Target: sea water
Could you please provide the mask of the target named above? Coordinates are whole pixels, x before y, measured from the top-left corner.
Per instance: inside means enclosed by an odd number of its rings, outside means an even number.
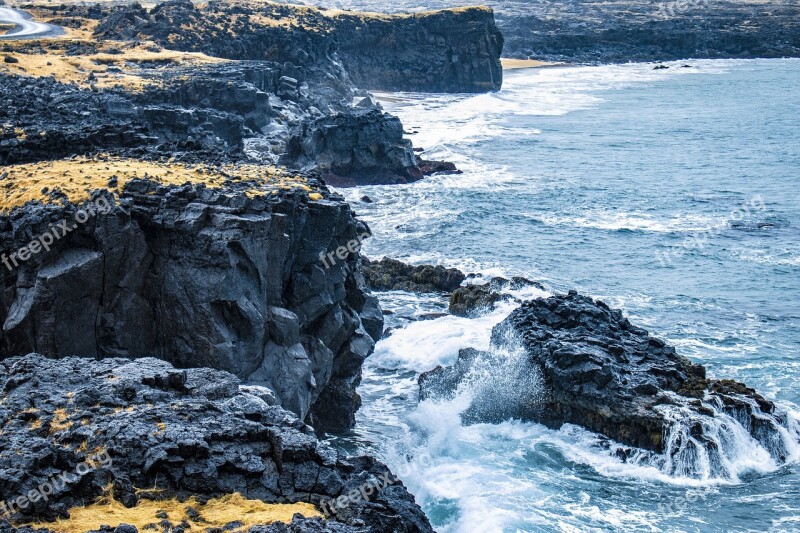
[[[486,275],[522,275],[542,282],[548,290],[530,289],[517,297],[530,298],[575,289],[623,309],[633,322],[674,344],[679,352],[708,367],[711,376],[742,380],[798,416],[800,367],[800,90],[800,59],[779,60],[696,60],[667,63],[668,69],[654,70],[652,64],[532,69],[507,72],[502,92],[479,95],[378,94],[386,110],[398,115],[425,158],[454,161],[464,174],[432,177],[410,185],[363,187],[341,190],[375,234],[363,247],[370,258],[387,256],[411,262],[440,264]],[[475,319],[448,316],[432,320],[415,320],[447,309],[443,297],[393,292],[379,294],[391,332],[367,361],[359,391],[364,401],[354,434],[333,441],[344,450],[374,452],[399,473],[439,532],[549,531],[800,531],[800,469],[793,458],[779,465],[745,438],[734,442],[727,477],[708,471],[681,476],[652,458],[623,462],[614,452],[616,444],[573,425],[556,430],[520,421],[464,426],[459,418],[477,390],[462,390],[453,400],[417,402],[418,373],[454,362],[460,347],[489,348],[490,329],[514,308],[510,303]],[[721,426],[722,438],[737,439],[736,430]],[[509,360],[519,356],[513,347],[503,347]],[[486,380],[503,379],[501,371]],[[374,203],[359,202],[367,194]]]

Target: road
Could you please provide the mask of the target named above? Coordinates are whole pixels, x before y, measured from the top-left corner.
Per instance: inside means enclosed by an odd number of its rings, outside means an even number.
[[[0,36],[0,40],[5,39],[28,39],[60,34],[62,30],[58,27],[53,25],[37,22],[30,20],[29,16],[23,12],[7,7],[0,7],[0,24],[13,24],[16,26],[7,33]]]

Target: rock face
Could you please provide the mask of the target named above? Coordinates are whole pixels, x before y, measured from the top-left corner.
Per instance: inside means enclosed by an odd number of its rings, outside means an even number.
[[[112,89],[95,92],[45,78],[0,77],[3,94],[19,104],[4,106],[0,113],[5,123],[13,126],[0,128],[0,163],[9,164],[43,160],[99,150],[130,153],[134,150],[154,158],[168,151],[174,156],[209,162],[216,160],[242,160],[245,139],[266,134],[277,121],[287,125],[277,133],[276,143],[286,143],[288,127],[297,127],[310,117],[312,108],[317,114],[345,112],[356,92],[348,80],[314,70],[308,71],[265,62],[240,62],[154,73],[160,84],[140,91]],[[299,71],[308,81],[292,95],[283,93],[285,73],[297,75]],[[202,152],[192,158],[191,152]]]
[[[289,140],[287,152],[281,160],[300,169],[320,171],[328,183],[335,186],[355,185],[359,183],[386,184],[411,182],[422,178],[423,174],[419,167],[411,142],[403,138],[403,126],[398,118],[378,110],[373,110],[363,114],[342,114],[324,117],[302,124]]]
[[[473,421],[519,418],[537,421],[556,428],[566,423],[579,425],[628,445],[665,454],[673,462],[666,466],[670,474],[699,476],[697,458],[704,455],[713,469],[725,470],[723,458],[731,443],[719,435],[725,431],[735,433],[734,425],[768,451],[776,461],[785,461],[800,435],[792,435],[786,413],[751,389],[732,381],[707,379],[705,368],[677,354],[675,349],[630,323],[619,310],[613,310],[601,302],[571,292],[567,295],[525,302],[493,331],[493,345],[503,346],[513,339],[520,343],[521,356],[514,366],[516,388],[523,392],[490,406],[493,394],[484,394],[465,414]],[[504,363],[493,355],[474,352],[463,352],[454,368],[436,370],[421,377],[422,397],[445,394],[463,381],[476,362],[483,360],[484,367],[503,368]]]
[[[410,15],[388,16],[340,12],[327,12],[314,8],[274,4],[239,4],[235,6],[214,2],[202,7],[185,0],[171,0],[148,11],[137,5],[116,10],[100,22],[96,34],[104,39],[131,40],[152,40],[163,46],[178,50],[204,52],[214,56],[231,59],[264,60],[303,66],[341,60],[344,67],[359,87],[369,89],[452,92],[485,92],[499,89],[502,83],[502,71],[499,60],[504,40],[495,25],[492,11],[487,8],[469,8]],[[194,31],[188,32],[180,29],[191,26]],[[264,25],[264,20],[277,22]]]
[[[525,7],[519,10],[512,5],[499,10],[497,20],[506,39],[505,56],[522,57],[580,63],[599,63],[641,61],[659,61],[698,58],[800,57],[800,7],[794,1],[772,0],[767,3],[752,1],[641,2],[588,0],[569,4],[547,2],[519,4]]]
[[[379,261],[372,261],[362,258],[362,270],[367,288],[374,290],[381,291],[400,290],[410,292],[451,292],[457,289],[466,278],[464,274],[455,268],[448,269],[442,266],[423,265],[414,266],[389,258],[384,258]]]
[[[80,355],[106,357],[152,355],[184,367],[210,367],[228,371],[247,381],[274,389],[279,403],[322,430],[341,430],[351,427],[360,402],[354,388],[359,384],[361,362],[369,355],[382,330],[382,316],[376,299],[365,293],[356,254],[324,266],[321,256],[369,232],[343,199],[308,181],[328,198],[310,202],[305,193],[287,192],[268,198],[249,198],[245,193],[191,186],[162,186],[143,180],[129,181],[114,209],[76,227],[52,246],[11,270],[3,268],[3,290],[0,302],[0,355],[7,357],[34,351],[55,357]],[[64,219],[74,221],[77,207],[69,203],[65,207],[32,205],[0,218],[0,248],[7,256]]]
[[[11,501],[48,482],[53,489],[48,498],[33,502],[9,516],[13,521],[52,520],[73,507],[87,504],[113,487],[113,496],[129,508],[143,498],[217,497],[234,493],[271,503],[309,502],[327,511],[332,509],[321,504],[370,483],[381,488],[362,498],[353,498],[337,513],[331,512],[328,520],[295,518],[290,527],[275,525],[252,530],[265,532],[306,531],[351,533],[371,531],[432,532],[429,522],[406,489],[384,465],[368,457],[344,457],[315,438],[312,429],[274,403],[271,393],[264,388],[243,386],[232,374],[203,368],[179,370],[162,361],[148,358],[134,360],[113,358],[100,361],[73,357],[56,361],[32,354],[0,361],[0,421],[5,429],[0,436],[0,501]],[[28,528],[16,529],[0,519],[0,532],[28,532]],[[389,479],[388,485],[378,484],[379,479]]]
[[[373,90],[452,92],[483,92],[499,90],[502,84],[502,70],[499,60],[503,47],[503,36],[495,25],[492,9],[484,7],[465,8],[410,15],[375,17],[345,13],[336,16],[334,33],[338,41],[338,54],[354,82],[360,87]]]

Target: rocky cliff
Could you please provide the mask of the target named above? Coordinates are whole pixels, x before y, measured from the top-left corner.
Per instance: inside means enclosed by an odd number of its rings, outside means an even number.
[[[543,2],[526,3],[522,9],[513,4],[498,6],[498,24],[506,38],[506,56],[523,57],[579,63],[601,63],[639,61],[660,61],[699,58],[763,58],[800,56],[800,7],[797,2],[784,0],[756,1],[683,1],[645,2],[584,0],[570,3]]]
[[[262,533],[299,532],[362,533],[369,531],[432,532],[430,524],[404,486],[384,465],[368,457],[348,457],[317,441],[311,428],[275,404],[271,391],[257,386],[243,386],[232,374],[208,369],[178,370],[163,361],[149,358],[133,360],[115,358],[98,361],[73,357],[55,361],[36,354],[0,361],[0,497],[0,529],[3,533],[43,531],[114,531],[125,533],[140,531],[226,531]]]
[[[367,15],[343,12],[334,17],[334,33],[338,41],[338,54],[351,77],[358,86],[369,89],[394,91],[481,92],[499,90],[502,84],[502,70],[499,60],[503,47],[503,37],[495,24],[492,10],[483,6],[408,15]]]
[[[393,16],[343,12],[265,2],[238,2],[234,5],[215,2],[197,7],[187,0],[171,0],[149,11],[137,6],[117,10],[102,20],[96,31],[97,36],[104,39],[130,40],[134,39],[151,40],[175,50],[202,52],[212,56],[230,59],[256,59],[305,66],[339,60],[359,88],[445,92],[484,92],[499,89],[502,83],[502,72],[499,60],[504,40],[495,25],[492,11],[487,8],[466,8],[418,14]]]
[[[43,7],[34,13],[42,20],[67,22],[83,35],[94,28],[96,39],[17,41],[4,45],[9,61],[0,64],[0,80],[7,105],[0,110],[0,164],[27,162],[100,151],[141,158],[159,159],[165,154],[184,161],[254,162],[277,163],[294,169],[320,172],[328,182],[342,186],[370,183],[405,183],[439,171],[455,171],[454,165],[418,160],[398,118],[386,114],[363,88],[357,88],[337,52],[339,19],[317,9],[281,6],[276,4],[196,7],[189,2],[171,1],[147,10],[135,5],[121,8],[70,6]],[[402,39],[402,69],[411,69],[424,90],[445,90],[444,79],[452,90],[478,90],[480,72],[498,67],[499,48],[486,57],[483,37],[454,33],[451,40]],[[418,58],[435,53],[443,57],[457,48],[470,66],[458,67],[452,61],[441,71]],[[400,64],[382,65],[380,61],[358,66],[364,79],[380,79],[379,72],[399,68]],[[389,34],[393,25],[378,17],[365,18],[382,26],[369,34],[376,37],[378,31]],[[434,17],[474,17],[469,11],[430,15]],[[397,17],[409,34],[418,35],[408,24],[415,17]],[[486,33],[493,28],[482,10]]]
[[[354,390],[360,379],[360,366],[381,334],[382,316],[376,299],[364,292],[356,252],[323,263],[326,253],[369,236],[369,229],[353,215],[349,205],[314,179],[263,166],[212,167],[158,164],[118,158],[100,158],[6,167],[2,175],[18,196],[7,201],[37,200],[23,209],[13,208],[0,218],[0,249],[4,255],[0,348],[3,357],[37,352],[52,356],[158,356],[181,367],[210,367],[228,371],[249,382],[270,386],[283,406],[324,431],[350,428],[360,401]],[[41,244],[30,254],[31,243],[49,234],[47,249]],[[89,199],[84,191],[94,187],[110,189]],[[73,180],[72,189],[59,182]]]

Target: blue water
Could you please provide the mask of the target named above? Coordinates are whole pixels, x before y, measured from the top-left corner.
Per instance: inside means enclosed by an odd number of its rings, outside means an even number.
[[[644,64],[523,70],[507,73],[503,91],[488,95],[449,95],[381,94],[387,110],[400,116],[415,145],[426,149],[426,158],[454,160],[465,174],[433,177],[411,185],[342,190],[376,234],[364,247],[367,255],[454,266],[470,272],[526,276],[543,282],[552,292],[574,288],[623,309],[633,320],[674,344],[680,352],[707,366],[712,376],[739,379],[795,411],[800,398],[800,180],[800,60],[707,61],[669,62],[670,70],[655,70]],[[800,466],[775,465],[744,449],[737,480],[671,478],[651,467],[622,464],[602,448],[596,436],[573,426],[554,432],[536,424],[516,422],[462,427],[458,416],[469,400],[417,404],[417,373],[453,361],[460,347],[487,348],[490,328],[509,313],[511,306],[474,320],[450,317],[416,323],[407,318],[447,307],[442,297],[389,293],[380,295],[395,331],[367,362],[357,432],[338,444],[377,453],[399,471],[438,531],[800,531]],[[366,193],[375,203],[357,202]]]

